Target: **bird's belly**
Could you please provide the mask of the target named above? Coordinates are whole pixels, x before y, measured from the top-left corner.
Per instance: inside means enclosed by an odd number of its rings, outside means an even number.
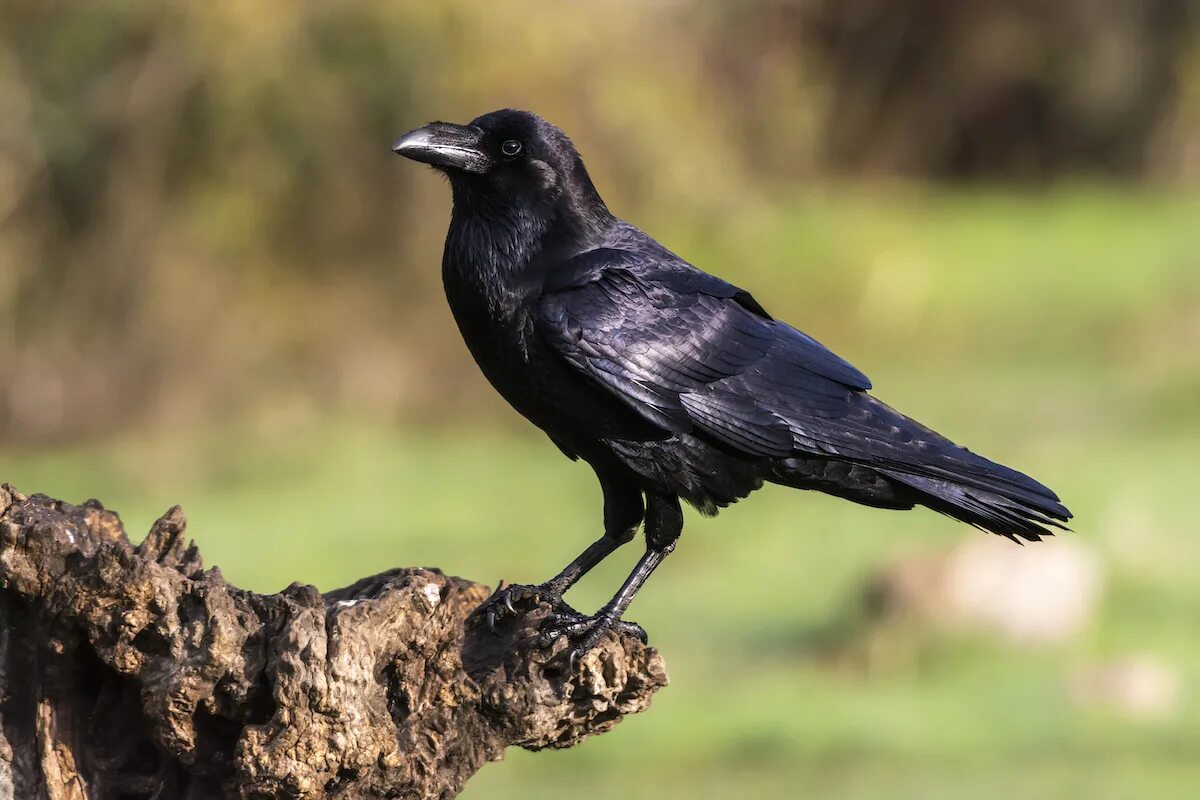
[[[761,460],[739,455],[690,433],[679,433],[658,441],[611,440],[606,443],[616,459],[635,475],[639,483],[648,491],[677,495],[705,513],[715,513],[717,509],[732,504],[763,485],[765,463]]]

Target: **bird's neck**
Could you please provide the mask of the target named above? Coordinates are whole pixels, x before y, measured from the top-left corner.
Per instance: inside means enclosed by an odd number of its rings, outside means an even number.
[[[581,213],[568,206],[549,214],[542,210],[489,201],[485,198],[460,196],[456,193],[443,262],[443,275],[448,294],[465,293],[475,294],[494,310],[503,311],[524,300],[540,294],[548,264],[587,249],[600,240],[614,219],[603,206]]]

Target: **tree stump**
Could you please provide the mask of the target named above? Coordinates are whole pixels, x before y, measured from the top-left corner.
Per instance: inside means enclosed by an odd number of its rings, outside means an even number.
[[[204,569],[196,546],[185,540],[185,518],[177,506],[157,521],[142,544],[132,546],[118,517],[93,499],[77,507],[42,495],[23,496],[9,485],[0,486],[0,800],[144,798],[450,798],[476,771],[514,745],[532,750],[568,747],[615,726],[623,716],[643,710],[668,679],[660,655],[631,636],[611,633],[570,672],[563,640],[542,651],[529,642],[551,609],[534,603],[491,631],[475,610],[490,594],[485,586],[428,569],[397,568],[323,595],[310,585],[294,584],[275,595],[261,595],[230,586],[217,568]]]

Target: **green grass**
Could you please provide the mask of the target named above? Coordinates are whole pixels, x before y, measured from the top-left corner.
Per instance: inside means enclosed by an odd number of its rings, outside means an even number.
[[[813,197],[753,217],[734,229],[686,236],[681,251],[772,300],[770,307],[836,347],[874,377],[879,396],[985,453],[1051,482],[1077,514],[1075,539],[1094,548],[1106,562],[1107,582],[1101,617],[1083,640],[1055,650],[1012,650],[984,641],[949,641],[933,649],[920,669],[899,667],[860,674],[810,657],[804,643],[851,625],[863,578],[896,554],[943,547],[978,533],[932,514],[877,512],[825,497],[769,488],[711,521],[690,514],[683,542],[630,609],[665,654],[672,680],[648,712],[569,752],[510,755],[475,778],[465,797],[622,797],[1057,798],[1193,797],[1200,788],[1200,704],[1191,693],[1176,716],[1151,724],[1079,709],[1065,692],[1066,670],[1086,660],[1132,652],[1154,652],[1180,668],[1190,689],[1200,678],[1200,465],[1200,225],[1193,200],[1075,192],[1044,197],[938,195]],[[551,575],[599,531],[599,494],[588,468],[568,462],[539,434],[499,434],[482,422],[417,432],[333,415],[321,421],[246,421],[181,435],[143,434],[63,450],[0,451],[0,479],[76,501],[95,495],[120,512],[136,537],[170,504],[182,502],[204,555],[238,585],[270,592],[298,579],[328,589],[395,565],[429,565],[482,581],[535,581]],[[581,607],[599,606],[614,589],[638,553],[633,545],[587,578],[571,597]],[[756,242],[761,259],[737,260]]]
[[[570,790],[586,775],[589,796],[651,796],[672,787],[685,796],[724,797],[746,793],[863,797],[1009,796],[1060,797],[1065,786],[1097,797],[1164,797],[1179,780],[1200,781],[1189,744],[1200,734],[1200,711],[1192,701],[1175,720],[1148,726],[1095,716],[1072,706],[1064,690],[1065,667],[1084,658],[1134,650],[1159,652],[1184,669],[1190,681],[1200,677],[1195,621],[1200,610],[1200,550],[1193,523],[1200,505],[1190,494],[1197,443],[1136,439],[1046,455],[1035,442],[1009,440],[1006,448],[1018,463],[1036,462],[1079,512],[1078,537],[1108,555],[1112,585],[1094,636],[1061,652],[1012,652],[980,642],[939,647],[927,668],[866,676],[828,666],[805,655],[805,637],[851,620],[863,576],[897,553],[936,547],[978,534],[928,513],[887,514],[818,496],[768,489],[713,521],[691,515],[683,543],[631,609],[667,656],[672,682],[647,713],[569,753],[515,754],[478,776],[467,796],[550,797]],[[537,580],[552,573],[597,532],[598,497],[588,470],[566,462],[550,445],[535,438],[496,439],[481,431],[421,436],[348,422],[268,434],[243,427],[167,442],[127,440],[81,451],[20,456],[7,463],[5,472],[19,487],[70,498],[103,497],[139,533],[173,501],[182,500],[206,558],[239,585],[270,592],[298,579],[328,589],[394,565],[433,565],[480,580]],[[631,547],[584,582],[574,597],[584,607],[602,604],[637,553]],[[1119,520],[1131,512],[1151,531],[1143,557],[1121,561]],[[987,425],[962,420],[963,428],[986,442]],[[1124,475],[1138,475],[1137,490],[1125,496]]]

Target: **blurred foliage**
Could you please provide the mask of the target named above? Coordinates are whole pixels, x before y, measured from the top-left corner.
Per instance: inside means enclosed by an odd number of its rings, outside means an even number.
[[[611,205],[674,245],[697,242],[686,254],[732,279],[766,288],[781,268],[833,285],[841,273],[809,269],[800,250],[833,235],[792,212],[789,187],[827,183],[840,174],[1021,178],[1066,173],[1196,175],[1200,158],[1200,60],[1191,26],[1191,1],[982,3],[780,0],[748,6],[712,2],[482,3],[142,3],[15,0],[0,14],[0,439],[35,441],[102,432],[137,423],[166,424],[223,417],[288,403],[347,408],[384,417],[426,418],[490,409],[462,390],[478,386],[440,302],[437,266],[448,201],[440,180],[392,157],[387,147],[397,134],[432,117],[461,120],[506,104],[534,108],[572,132]],[[770,217],[767,241],[724,233]],[[860,303],[846,283],[831,318]],[[890,198],[866,213],[886,222]]]
[[[1119,0],[976,0],[967,4],[950,0],[826,0],[803,6],[797,38],[807,39],[824,58],[833,98],[826,117],[830,158],[838,166],[946,177],[1004,176],[1039,180],[1075,170],[1118,178],[1174,169],[1183,156],[1169,138],[1172,127],[1196,125],[1195,117],[1185,123],[1178,114],[1180,82],[1196,78],[1185,73],[1184,62],[1194,47],[1194,17],[1200,6],[1192,0],[1147,0],[1133,4]]]

